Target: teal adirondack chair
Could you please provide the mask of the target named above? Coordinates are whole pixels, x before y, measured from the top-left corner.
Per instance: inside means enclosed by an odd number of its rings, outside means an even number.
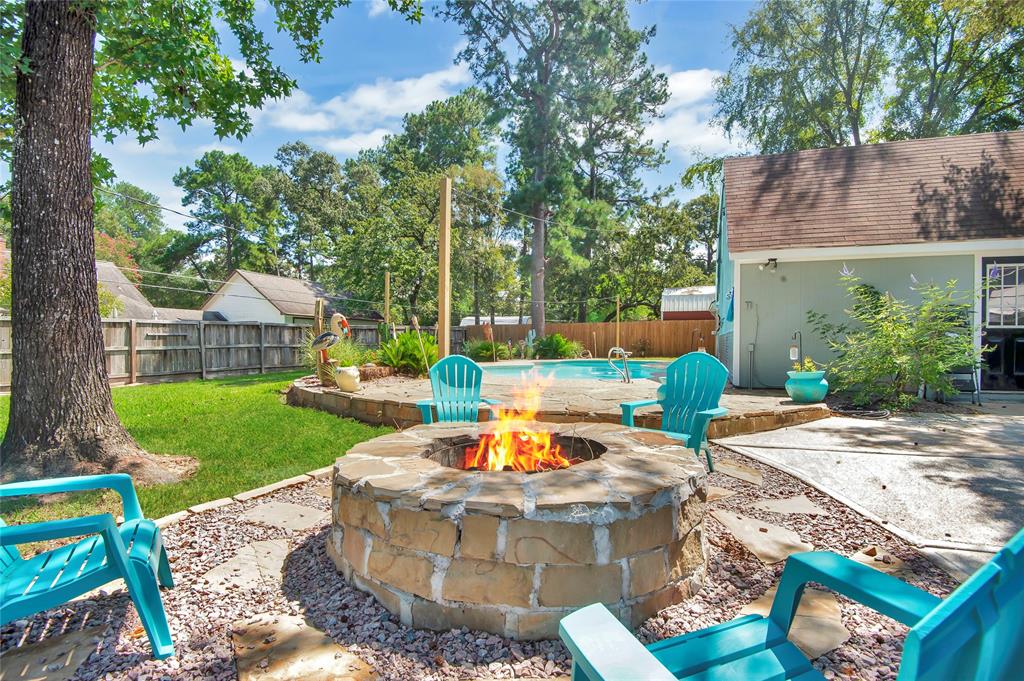
[[[22,482],[0,485],[0,498],[113,488],[121,496],[125,520],[119,527],[111,514],[98,514],[84,517],[8,526],[0,519],[0,624],[55,607],[115,579],[123,579],[149,638],[154,656],[159,659],[174,655],[172,638],[158,586],[173,587],[173,579],[159,530],[153,522],[144,518],[130,475],[110,474]],[[17,544],[89,535],[89,537],[25,559],[16,549]]]
[[[573,655],[573,681],[717,681],[820,680],[825,679],[786,637],[806,583],[817,582],[910,627],[904,645],[898,681],[1018,681],[1024,678],[1024,528],[999,553],[944,600],[882,572],[830,552],[814,552],[792,555],[787,561],[769,616],[749,615],[712,627],[644,646],[601,604],[590,605],[562,619],[559,634]]]
[[[460,355],[449,355],[436,363],[428,370],[434,398],[417,401],[417,405],[421,412],[423,424],[435,423],[434,412],[436,410],[438,422],[477,422],[478,412],[481,405],[491,406],[499,404],[499,401],[480,397],[483,374],[482,368],[470,358]],[[492,409],[489,417],[493,418],[494,414]]]
[[[668,436],[682,441],[684,445],[692,448],[699,458],[703,448],[709,470],[714,470],[709,446],[706,441],[707,428],[711,420],[728,414],[728,409],[719,406],[719,401],[725,387],[729,371],[716,357],[703,352],[692,352],[676,359],[667,367],[665,383],[659,387],[657,399],[626,402],[621,404],[623,425],[635,427],[635,409],[658,404],[663,408],[661,430]]]

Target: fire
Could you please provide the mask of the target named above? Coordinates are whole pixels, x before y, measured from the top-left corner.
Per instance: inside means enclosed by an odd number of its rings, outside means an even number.
[[[514,393],[513,407],[499,409],[496,427],[489,433],[481,435],[478,445],[466,447],[464,468],[468,470],[535,472],[569,467],[573,462],[565,456],[560,446],[554,441],[551,433],[545,430],[534,430],[535,424],[533,420],[539,408],[543,390],[550,383],[533,372]]]

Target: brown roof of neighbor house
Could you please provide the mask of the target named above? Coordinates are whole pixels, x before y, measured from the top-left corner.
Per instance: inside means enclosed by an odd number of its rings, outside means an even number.
[[[326,312],[330,314],[337,310],[344,311],[344,296],[333,296],[319,283],[275,275],[236,269],[231,274],[236,273],[272,304],[283,315],[306,317],[313,317],[316,298],[321,297],[327,301]],[[377,311],[362,312],[348,315],[350,319],[361,319],[375,321],[384,320]],[[224,283],[207,301],[204,308],[216,299],[216,294],[228,284]]]
[[[130,319],[154,319],[158,316],[154,307],[139,290],[135,284],[112,262],[96,260],[96,268],[98,285],[108,290],[117,300],[118,311],[115,317]]]
[[[914,140],[752,157],[728,158],[724,164],[726,213],[730,252],[772,249],[879,245],[954,240],[1024,238],[1024,131],[1017,131]]]

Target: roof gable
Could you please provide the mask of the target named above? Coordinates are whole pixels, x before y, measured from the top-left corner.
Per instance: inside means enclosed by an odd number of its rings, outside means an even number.
[[[773,249],[858,246],[1024,237],[1024,131],[925,139],[751,157],[729,158],[724,163],[726,215],[729,247],[732,252]]]

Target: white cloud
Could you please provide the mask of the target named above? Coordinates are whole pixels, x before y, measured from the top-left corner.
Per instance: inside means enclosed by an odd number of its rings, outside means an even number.
[[[116,152],[130,156],[150,155],[155,154],[165,156],[177,155],[182,151],[171,141],[162,136],[143,144],[139,144],[135,138],[126,135],[122,135],[111,145]],[[167,134],[163,130],[161,134]]]
[[[372,0],[369,4],[368,17],[375,17],[388,12],[391,9],[385,0]]]
[[[406,114],[419,111],[435,100],[444,99],[452,95],[472,79],[466,65],[457,65],[416,77],[398,80],[381,78],[370,84],[364,84],[324,102],[316,102],[308,93],[297,89],[287,98],[268,103],[262,110],[253,112],[255,118],[274,127],[297,132],[325,132],[335,130],[365,132],[396,121]]]
[[[199,146],[195,151],[199,154],[204,154],[210,151],[221,151],[227,153],[233,153],[238,152],[241,150],[238,146],[227,144],[219,141],[215,141],[210,143]]]
[[[311,142],[326,149],[331,152],[347,156],[354,155],[364,149],[376,147],[383,141],[384,137],[393,131],[383,128],[377,128],[368,132],[356,133],[344,136],[334,137],[315,137],[310,139]]]
[[[664,117],[653,122],[649,129],[650,138],[657,142],[668,142],[669,149],[685,159],[689,159],[698,151],[705,154],[716,155],[739,152],[743,146],[736,141],[728,139],[721,129],[711,124],[710,120],[714,112],[715,80],[723,73],[712,69],[692,69],[669,73],[668,80],[670,98],[664,109]]]

